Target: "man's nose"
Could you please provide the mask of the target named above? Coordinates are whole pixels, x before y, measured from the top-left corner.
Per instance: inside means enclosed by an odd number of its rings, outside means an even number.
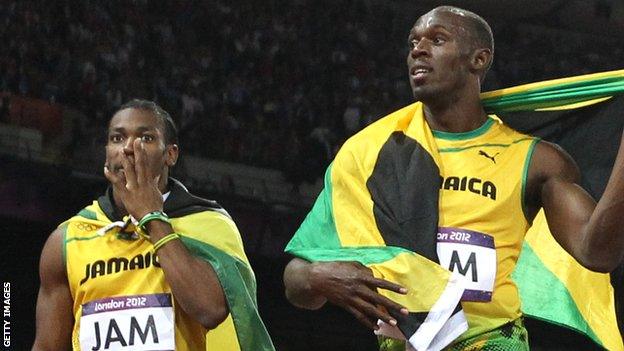
[[[410,54],[413,59],[417,58],[421,56],[428,56],[430,52],[430,43],[428,39],[424,38],[420,40],[410,49]]]
[[[132,137],[128,137],[125,142],[123,148],[123,150],[126,155],[133,155],[134,151],[133,146],[133,144],[136,138]]]

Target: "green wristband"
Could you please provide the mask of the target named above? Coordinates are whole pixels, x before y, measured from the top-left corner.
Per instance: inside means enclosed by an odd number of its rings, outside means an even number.
[[[155,211],[147,214],[140,219],[137,227],[139,230],[139,234],[143,236],[150,237],[146,227],[147,223],[154,220],[158,220],[167,223],[171,223],[169,218],[164,212],[160,211]]]

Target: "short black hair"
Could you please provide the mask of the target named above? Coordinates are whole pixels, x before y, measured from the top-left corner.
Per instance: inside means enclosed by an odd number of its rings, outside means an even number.
[[[130,108],[152,112],[157,118],[161,119],[165,128],[164,133],[165,140],[167,144],[178,144],[178,129],[170,114],[153,101],[141,99],[133,99],[120,106],[118,110],[113,115],[113,116],[122,110]]]
[[[471,33],[470,43],[471,49],[486,48],[490,49],[492,54],[492,58],[485,70],[484,75],[489,69],[493,61],[494,53],[494,41],[492,29],[488,23],[482,17],[471,11],[452,6],[439,6],[432,11],[439,11],[448,12],[462,17],[470,25],[472,30],[468,32]]]

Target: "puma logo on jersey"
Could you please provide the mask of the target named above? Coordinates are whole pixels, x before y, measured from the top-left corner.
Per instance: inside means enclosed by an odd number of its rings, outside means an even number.
[[[500,153],[496,153],[496,154],[492,156],[488,155],[485,151],[481,150],[479,150],[478,154],[485,157],[489,159],[495,164],[496,164],[496,162],[495,157]]]

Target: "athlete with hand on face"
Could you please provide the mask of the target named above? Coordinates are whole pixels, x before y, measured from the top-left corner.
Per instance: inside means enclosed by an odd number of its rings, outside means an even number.
[[[151,101],[132,100],[117,111],[109,122],[104,173],[111,185],[106,193],[56,229],[50,236],[43,249],[40,264],[41,285],[37,303],[37,332],[33,350],[170,349],[195,351],[206,349],[206,332],[216,328],[232,328],[232,319],[227,317],[234,312],[235,304],[229,303],[223,284],[231,284],[236,275],[221,271],[224,266],[237,267],[242,279],[253,280],[253,274],[246,258],[238,230],[229,215],[215,202],[194,196],[178,181],[169,177],[169,172],[178,159],[179,152],[176,127],[168,113]],[[250,313],[257,317],[254,302],[246,306]],[[228,290],[232,295],[243,285],[233,285]],[[270,342],[262,325],[260,333]],[[240,293],[255,296],[255,290]]]

